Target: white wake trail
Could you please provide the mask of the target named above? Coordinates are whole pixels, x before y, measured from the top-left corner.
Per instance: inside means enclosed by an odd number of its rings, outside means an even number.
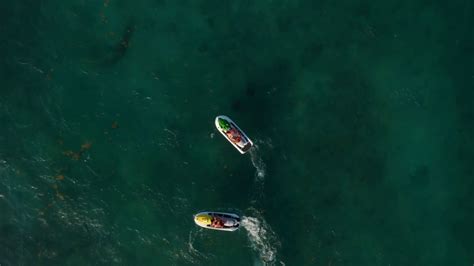
[[[276,261],[277,249],[280,245],[277,237],[275,233],[261,215],[256,209],[250,208],[254,215],[250,216],[243,216],[241,223],[242,227],[246,229],[249,240],[252,248],[258,253],[263,265],[274,265]]]
[[[266,173],[266,166],[264,162],[259,154],[259,146],[255,144],[253,148],[249,151],[252,164],[255,167],[256,171],[255,173],[256,181],[263,181],[265,177]]]

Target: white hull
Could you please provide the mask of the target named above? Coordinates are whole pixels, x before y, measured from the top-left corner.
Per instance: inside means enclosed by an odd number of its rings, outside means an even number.
[[[237,215],[232,213],[216,212],[201,212],[195,215],[194,216],[194,220],[196,224],[197,225],[203,228],[208,229],[222,231],[233,231],[237,230],[240,226],[240,217]],[[197,221],[196,217],[200,216],[201,215],[205,215],[216,216],[223,220],[225,220],[227,224],[229,224],[229,226],[225,226],[220,228],[202,224]],[[232,225],[231,227],[230,225],[231,223]]]
[[[232,121],[229,117],[222,115],[215,117],[215,125],[218,131],[236,148],[241,154],[245,154],[253,145],[253,143],[250,139],[237,125],[237,124]],[[223,119],[230,123],[232,127],[236,128],[243,137],[241,143],[236,143],[229,139],[225,132],[219,125],[218,120],[219,118]]]

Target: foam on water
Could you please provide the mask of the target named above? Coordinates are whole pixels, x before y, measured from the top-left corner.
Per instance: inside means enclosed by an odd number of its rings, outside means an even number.
[[[265,177],[266,173],[266,166],[264,162],[259,154],[259,146],[256,144],[254,144],[254,147],[249,151],[252,164],[256,170],[255,174],[256,180],[257,181],[263,181]]]
[[[252,207],[250,210],[253,216],[243,216],[241,223],[242,227],[246,229],[249,240],[252,248],[258,253],[260,258],[263,265],[274,265],[276,261],[277,253],[277,249],[280,245],[280,244],[276,235],[269,225],[258,211]]]
[[[189,235],[187,245],[187,252],[193,257],[199,261],[200,259],[209,260],[210,256],[211,255],[207,255],[202,252],[198,251],[194,246],[193,243],[194,245],[195,240],[198,235],[202,230],[198,229],[190,232]]]
[[[170,250],[168,253],[172,257],[174,262],[177,264],[183,263],[195,265],[201,265],[210,260],[214,256],[211,254],[207,254],[200,251],[194,247],[194,243],[196,239],[202,237],[202,230],[198,229],[194,229],[190,231],[187,238],[183,236],[177,236],[174,238],[168,240],[164,238],[163,239]]]
[[[264,184],[266,173],[266,165],[263,160],[260,154],[260,146],[254,143],[254,147],[251,148],[249,152],[251,161],[256,171],[255,172],[254,185],[253,183],[254,188],[252,190],[253,192],[251,198],[252,207],[253,206],[263,199],[264,195]],[[256,140],[256,143],[263,143],[262,141]]]

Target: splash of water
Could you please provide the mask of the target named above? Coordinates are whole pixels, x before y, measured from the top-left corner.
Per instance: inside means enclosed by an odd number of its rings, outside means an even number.
[[[265,179],[266,171],[266,166],[258,152],[258,148],[259,149],[257,145],[254,145],[254,148],[249,151],[250,155],[251,161],[256,170],[255,175],[257,181],[263,181],[264,177]]]
[[[280,244],[275,233],[260,214],[259,212],[252,208],[251,210],[255,217],[247,216],[242,217],[241,225],[245,228],[252,247],[258,253],[263,265],[274,265],[276,260],[277,252],[277,248]]]

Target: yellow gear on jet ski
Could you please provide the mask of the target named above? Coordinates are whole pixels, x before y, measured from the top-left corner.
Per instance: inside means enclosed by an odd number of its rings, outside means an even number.
[[[212,221],[212,216],[205,214],[195,215],[195,221],[200,224],[203,225],[211,225]]]

